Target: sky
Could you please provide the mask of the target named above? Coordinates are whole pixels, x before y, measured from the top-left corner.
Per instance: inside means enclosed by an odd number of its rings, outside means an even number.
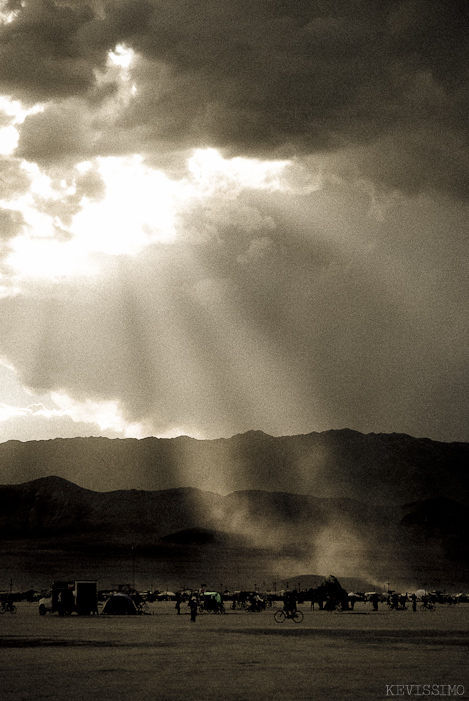
[[[186,435],[208,440],[254,429],[280,436],[348,427],[366,433],[397,432],[444,441],[469,441],[468,313],[469,83],[468,6],[466,0],[289,0],[198,0],[3,0],[0,7],[0,441],[99,435],[113,438]]]

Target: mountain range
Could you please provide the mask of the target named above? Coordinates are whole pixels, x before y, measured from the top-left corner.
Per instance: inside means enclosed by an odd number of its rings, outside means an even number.
[[[183,437],[172,439],[126,439],[82,438],[22,443],[11,441],[0,445],[0,552],[4,575],[21,579],[26,586],[58,577],[89,577],[112,582],[136,579],[141,587],[162,582],[172,587],[209,580],[218,585],[246,586],[314,573],[358,578],[382,586],[386,581],[407,588],[420,585],[469,589],[469,550],[465,536],[469,526],[468,444],[447,444],[395,434],[363,434],[347,430],[276,438],[256,431],[210,442]]]
[[[152,491],[181,487],[191,487],[224,494],[238,490],[264,490],[308,494],[320,497],[344,497],[362,500],[364,492],[368,503],[404,503],[443,496],[469,504],[469,443],[446,443],[400,434],[366,434],[344,429],[295,436],[275,437],[256,431],[214,440],[198,440],[185,436],[170,439],[148,438],[142,439],[74,438],[24,442],[10,441],[0,444],[0,484],[13,484],[53,475],[62,477],[87,489],[102,491],[138,489]]]

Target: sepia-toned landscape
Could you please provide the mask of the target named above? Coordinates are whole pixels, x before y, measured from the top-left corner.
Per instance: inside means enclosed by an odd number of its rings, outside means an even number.
[[[0,0],[0,701],[377,701],[395,696],[469,696],[467,644],[469,580],[469,245],[469,2],[459,0]]]

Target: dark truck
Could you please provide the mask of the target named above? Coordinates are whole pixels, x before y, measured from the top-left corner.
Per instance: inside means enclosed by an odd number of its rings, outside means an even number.
[[[57,613],[62,616],[74,613],[81,615],[93,615],[98,613],[98,598],[97,581],[93,580],[80,580],[76,581],[66,581],[54,582],[50,591],[47,596],[39,600],[39,614],[44,615],[47,613]]]

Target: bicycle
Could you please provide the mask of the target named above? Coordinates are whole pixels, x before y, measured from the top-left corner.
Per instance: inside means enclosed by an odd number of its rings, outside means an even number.
[[[12,603],[2,601],[1,604],[1,612],[3,613],[8,612],[12,614],[16,613],[18,611],[17,610],[16,606]]]
[[[421,611],[434,611],[435,609],[435,605],[431,602],[424,602],[420,604],[420,607],[419,607]]]
[[[251,613],[259,613],[264,610],[265,610],[265,606],[263,606],[259,604],[252,603],[247,605],[246,604],[245,610],[246,612]]]
[[[138,614],[143,615],[152,615],[152,612],[146,601],[142,601],[136,604],[135,603]]]
[[[290,619],[297,623],[301,623],[304,618],[303,612],[297,610],[292,612],[287,611],[283,609],[275,611],[274,618],[277,623],[283,623],[286,619]]]

